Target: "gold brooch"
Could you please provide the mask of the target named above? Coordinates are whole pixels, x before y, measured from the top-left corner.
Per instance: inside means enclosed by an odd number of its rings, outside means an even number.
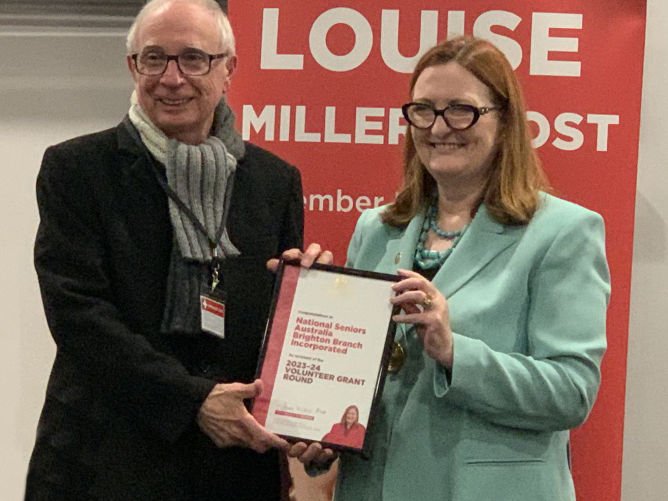
[[[388,365],[388,371],[391,373],[395,373],[399,371],[403,366],[406,358],[406,353],[404,349],[401,344],[395,341],[393,344],[389,362]]]

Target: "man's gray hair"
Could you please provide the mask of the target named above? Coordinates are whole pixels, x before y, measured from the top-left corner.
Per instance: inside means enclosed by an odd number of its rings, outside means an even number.
[[[221,51],[226,53],[230,56],[235,56],[235,40],[232,28],[227,16],[218,2],[214,0],[186,0],[190,4],[196,4],[210,11],[215,18],[220,32],[220,37]],[[135,18],[128,32],[126,40],[126,50],[128,55],[137,52],[138,48],[136,45],[136,33],[144,18],[148,15],[162,7],[175,2],[185,1],[183,0],[149,0],[142,8]]]

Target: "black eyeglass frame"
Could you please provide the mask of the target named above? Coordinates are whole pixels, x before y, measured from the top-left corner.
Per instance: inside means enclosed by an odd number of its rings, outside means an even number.
[[[140,70],[138,62],[139,53],[131,54],[131,57],[134,62],[135,67],[138,73],[147,76],[162,76],[166,71],[170,61],[175,61],[178,69],[182,74],[189,76],[203,76],[208,74],[211,70],[212,62],[215,60],[227,57],[229,53],[210,54],[198,49],[190,49],[180,54],[172,55],[168,54],[164,54],[165,60],[164,67],[160,73],[145,73]],[[197,52],[208,57],[208,67],[206,72],[197,74],[189,73],[183,70],[179,62],[179,57],[189,52]]]
[[[412,126],[423,131],[430,128],[435,124],[437,118],[441,116],[450,129],[461,131],[466,130],[474,126],[478,121],[481,116],[495,110],[502,110],[503,108],[499,106],[491,106],[475,107],[477,106],[461,103],[451,104],[442,109],[438,109],[428,103],[416,102],[409,102],[401,106],[402,113],[407,122]],[[434,112],[434,120],[427,126],[419,126],[413,123],[408,114],[409,108],[416,105],[429,108]],[[471,123],[465,127],[454,127],[445,115],[447,111],[453,109],[466,110],[474,114]]]

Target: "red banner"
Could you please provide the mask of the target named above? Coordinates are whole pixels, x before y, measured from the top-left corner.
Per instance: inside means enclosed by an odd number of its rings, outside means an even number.
[[[361,210],[391,201],[401,178],[401,145],[405,127],[399,107],[408,100],[408,77],[419,55],[439,40],[456,34],[472,34],[491,40],[507,55],[525,88],[534,134],[534,146],[538,149],[556,194],[602,213],[606,222],[609,261],[613,279],[613,292],[609,311],[608,350],[603,367],[603,383],[597,404],[586,425],[574,432],[573,467],[578,499],[608,501],[620,498],[622,443],[630,283],[646,0],[546,0],[538,3],[495,0],[415,0],[317,1],[280,0],[244,2],[229,0],[229,12],[237,37],[239,69],[233,80],[231,99],[243,137],[276,153],[299,167],[303,175],[307,242],[316,241],[334,251],[337,264],[343,263],[348,240]]]

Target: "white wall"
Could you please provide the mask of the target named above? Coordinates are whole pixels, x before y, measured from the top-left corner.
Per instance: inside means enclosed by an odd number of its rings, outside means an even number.
[[[131,85],[123,61],[123,35],[117,32],[101,33],[50,33],[10,32],[0,30],[0,159],[0,229],[3,239],[0,267],[0,381],[3,399],[0,412],[0,447],[3,463],[0,473],[3,500],[18,500],[22,497],[26,468],[34,437],[35,428],[54,351],[45,323],[32,263],[32,246],[38,219],[34,196],[34,182],[44,147],[70,137],[114,125],[125,113]],[[668,310],[664,305],[668,280],[668,166],[668,96],[664,83],[668,77],[668,37],[663,29],[668,24],[668,3],[661,0],[648,0],[648,29],[641,139],[628,374],[623,489],[623,501],[662,501],[668,488],[668,432],[664,432],[664,419],[668,406],[663,376],[668,375],[666,367]]]
[[[668,35],[665,30],[668,22],[668,3],[663,0],[648,0],[646,49],[641,122],[639,169],[637,191],[629,346],[622,488],[622,500],[627,501],[658,501],[666,499],[668,488],[668,430],[665,425],[668,414],[668,303],[668,182],[668,93],[665,88],[668,77]]]
[[[28,30],[11,32],[0,29],[0,166],[0,230],[2,237],[0,268],[0,385],[3,401],[0,407],[0,450],[3,458],[0,473],[1,499],[9,501],[22,499],[27,464],[34,440],[36,423],[43,400],[46,382],[55,351],[44,320],[32,259],[32,247],[38,222],[34,185],[42,154],[47,146],[71,137],[114,125],[127,111],[131,82],[124,63],[124,32],[70,33],[32,33]]]

